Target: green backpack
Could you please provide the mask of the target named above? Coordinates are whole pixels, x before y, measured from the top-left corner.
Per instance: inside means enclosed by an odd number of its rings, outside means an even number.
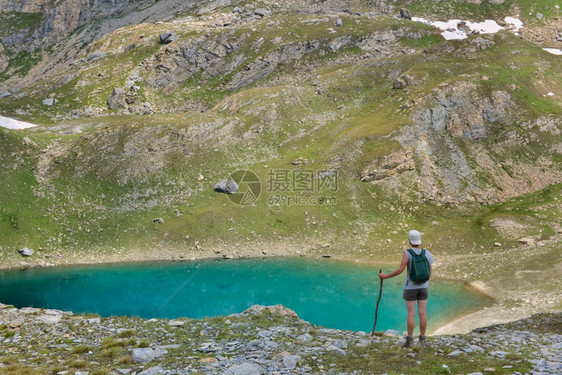
[[[414,284],[422,284],[428,281],[431,273],[429,263],[427,258],[425,254],[427,250],[423,249],[420,255],[415,254],[412,248],[408,250],[412,258],[412,264],[410,272],[410,278]]]

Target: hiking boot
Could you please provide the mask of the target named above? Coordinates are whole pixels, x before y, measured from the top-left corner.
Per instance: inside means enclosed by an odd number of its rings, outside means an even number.
[[[407,336],[406,339],[405,343],[404,341],[403,347],[408,348],[412,347],[413,341],[413,337],[411,336]]]
[[[420,335],[419,338],[419,342],[420,346],[425,346],[426,344],[426,337],[424,335]]]

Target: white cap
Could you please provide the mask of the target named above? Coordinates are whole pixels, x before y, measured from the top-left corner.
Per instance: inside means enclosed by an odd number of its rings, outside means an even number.
[[[421,233],[416,230],[412,230],[408,232],[409,242],[413,245],[419,245],[422,243],[421,238]]]

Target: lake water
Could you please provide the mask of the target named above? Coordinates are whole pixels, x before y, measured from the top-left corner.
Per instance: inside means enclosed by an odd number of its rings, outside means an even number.
[[[238,313],[255,304],[268,305],[281,304],[295,310],[300,318],[321,326],[340,329],[371,331],[379,292],[378,268],[327,259],[283,258],[212,260],[188,262],[165,262],[80,266],[40,269],[9,270],[0,273],[0,302],[21,307],[27,306],[58,309],[82,313],[95,313],[102,316],[123,315],[147,318],[176,318],[180,317],[199,318]],[[430,286],[430,299],[428,303],[429,328],[435,328],[458,315],[484,306],[490,301],[461,284],[432,282]],[[384,281],[377,325],[377,330],[395,329],[401,331],[405,330],[406,309],[401,296],[405,274]]]

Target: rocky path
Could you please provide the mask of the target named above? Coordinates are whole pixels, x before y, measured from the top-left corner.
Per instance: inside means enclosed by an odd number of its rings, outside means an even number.
[[[509,324],[479,329],[465,335],[430,337],[426,347],[402,348],[403,337],[395,330],[377,334],[369,349],[369,333],[342,331],[317,327],[299,319],[294,312],[281,306],[255,306],[240,314],[202,320],[179,319],[175,320],[85,316],[60,311],[29,308],[20,309],[2,305],[0,311],[0,373],[13,374],[70,374],[74,375],[119,374],[218,374],[241,375],[278,374],[325,374],[396,373],[419,374],[435,373],[482,374],[486,372],[508,374],[553,374],[562,372],[562,314],[543,314]]]

